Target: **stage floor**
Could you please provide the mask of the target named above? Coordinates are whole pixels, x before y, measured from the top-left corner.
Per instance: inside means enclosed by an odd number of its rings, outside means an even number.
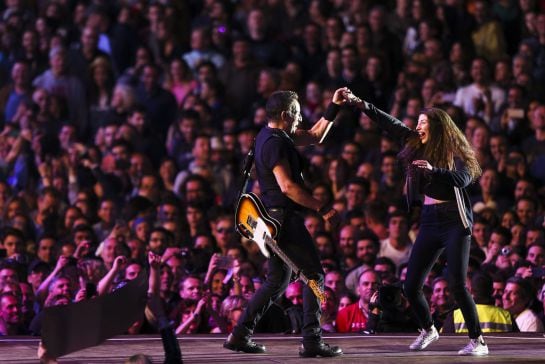
[[[524,334],[486,335],[491,355],[484,357],[459,357],[456,351],[467,343],[467,336],[450,336],[444,335],[423,352],[408,352],[408,345],[416,335],[375,335],[369,336],[333,334],[324,337],[328,343],[341,346],[344,352],[343,356],[325,360],[346,363],[441,363],[472,363],[476,362],[491,363],[545,363],[545,339],[543,334]],[[179,342],[182,352],[184,363],[311,363],[318,362],[325,363],[324,359],[302,359],[298,357],[299,337],[284,335],[256,335],[255,340],[267,346],[267,354],[251,354],[235,353],[221,348],[225,335],[196,335],[180,337]],[[122,363],[130,356],[136,353],[142,353],[151,357],[154,363],[163,363],[163,350],[160,338],[152,336],[120,336],[111,339],[99,346],[73,353],[59,359],[59,363]],[[37,363],[36,354],[39,339],[29,337],[0,337],[0,363]]]

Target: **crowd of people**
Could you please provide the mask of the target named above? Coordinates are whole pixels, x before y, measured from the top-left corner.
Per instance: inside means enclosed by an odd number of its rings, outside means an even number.
[[[483,171],[481,177],[467,188],[474,215],[467,286],[477,306],[483,332],[544,331],[545,284],[545,0],[406,0],[374,1],[352,0],[217,0],[197,1],[7,0],[0,6],[0,232],[0,335],[40,335],[40,312],[46,307],[69,304],[109,293],[149,269],[148,252],[160,257],[159,297],[176,334],[230,333],[255,292],[267,275],[267,265],[256,244],[236,234],[234,208],[242,181],[241,167],[259,129],[266,124],[265,102],[276,90],[291,90],[299,95],[303,128],[310,128],[325,112],[336,89],[345,87],[415,130],[421,109],[437,106],[447,111],[469,142]],[[339,212],[341,225],[328,224],[315,210],[299,211],[318,251],[324,274],[326,300],[322,305],[321,328],[326,332],[389,332],[414,331],[418,328],[401,288],[413,244],[419,230],[420,205],[407,209],[404,169],[398,155],[402,146],[355,107],[342,106],[324,143],[299,149],[304,158],[304,182],[314,198]],[[436,327],[444,332],[469,332],[446,277],[446,256],[440,256],[425,280],[423,290]],[[303,284],[295,280],[259,321],[255,332],[301,333],[303,322]],[[157,321],[148,313],[126,330],[130,334],[159,332]],[[252,175],[247,188],[259,195],[260,187]]]

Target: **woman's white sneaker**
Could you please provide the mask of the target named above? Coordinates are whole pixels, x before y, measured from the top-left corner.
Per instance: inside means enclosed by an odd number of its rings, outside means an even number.
[[[471,356],[479,356],[488,355],[489,351],[487,346],[482,336],[477,337],[479,338],[474,339],[470,339],[470,341],[465,347],[458,351],[458,355]]]
[[[425,349],[428,345],[435,341],[439,339],[439,335],[435,327],[436,326],[432,326],[429,330],[421,329],[420,334],[415,340],[409,347],[410,350],[417,351]]]

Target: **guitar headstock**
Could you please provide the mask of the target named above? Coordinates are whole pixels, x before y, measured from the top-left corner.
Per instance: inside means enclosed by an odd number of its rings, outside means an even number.
[[[307,284],[311,289],[317,298],[319,299],[320,303],[322,303],[326,302],[327,298],[323,290],[318,284],[316,280],[311,280],[309,279]]]

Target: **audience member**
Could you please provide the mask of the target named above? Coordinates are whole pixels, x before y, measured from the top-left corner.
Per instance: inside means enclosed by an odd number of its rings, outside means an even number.
[[[238,237],[232,210],[241,180],[239,171],[258,129],[267,121],[262,104],[267,96],[282,87],[302,94],[303,127],[324,112],[335,88],[346,86],[391,111],[412,129],[422,107],[445,107],[470,141],[485,173],[470,191],[476,219],[472,233],[471,266],[474,275],[479,268],[494,275],[492,297],[498,306],[520,300],[519,283],[504,283],[519,276],[541,283],[533,273],[543,267],[544,171],[543,167],[545,118],[543,47],[545,43],[545,14],[534,2],[448,2],[439,6],[431,1],[413,0],[408,8],[404,2],[302,2],[279,2],[262,9],[216,3],[200,12],[193,6],[183,10],[155,2],[104,8],[88,2],[56,2],[43,8],[49,18],[32,16],[43,10],[34,2],[7,2],[0,23],[7,46],[0,59],[0,253],[0,287],[17,295],[21,322],[16,331],[26,333],[44,306],[61,305],[87,297],[82,281],[90,288],[103,280],[102,294],[145,269],[146,252],[162,253],[159,298],[181,333],[223,331],[234,315],[221,315],[220,300],[227,295],[248,300],[268,272],[256,244]],[[337,297],[340,308],[351,302],[346,292],[357,291],[359,274],[366,269],[375,268],[385,284],[404,279],[404,264],[411,250],[411,242],[418,230],[418,205],[407,215],[400,212],[399,201],[405,198],[404,173],[397,166],[398,141],[386,138],[366,117],[344,107],[328,138],[320,145],[301,150],[305,179],[317,199],[341,212],[343,227],[329,226],[308,211],[305,225],[319,248],[327,286],[322,328],[333,332]],[[289,322],[280,305],[273,305],[259,329],[263,333],[288,331]],[[379,331],[399,330],[404,315],[378,310],[378,325],[358,328]],[[532,299],[507,309],[517,321],[530,322],[532,331],[538,328],[526,307],[544,314]],[[214,252],[239,264],[213,271],[212,284],[202,284]],[[447,312],[444,293],[431,294],[441,316]],[[429,282],[448,268],[441,259],[428,278]],[[128,331],[145,333],[152,327],[142,321]],[[247,187],[261,195],[254,174]],[[233,299],[233,307],[243,306],[242,300]],[[394,272],[387,258],[398,267]]]

